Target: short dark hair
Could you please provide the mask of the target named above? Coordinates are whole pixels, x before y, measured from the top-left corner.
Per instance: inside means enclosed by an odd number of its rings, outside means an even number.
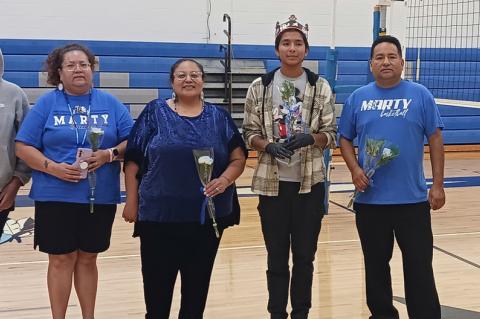
[[[293,31],[297,32],[301,35],[305,45],[306,49],[309,50],[309,45],[307,37],[303,32],[297,29],[293,28],[288,28],[283,31],[276,37],[275,42],[275,50],[278,50],[280,43],[281,40],[284,34],[289,31]]]
[[[205,80],[205,75],[206,77],[204,70],[203,65],[193,59],[187,58],[182,58],[178,60],[171,66],[170,73],[170,79],[172,83],[174,80],[174,75],[175,71],[181,63],[186,62],[191,62],[197,65],[197,66],[200,70],[202,73],[202,80]]]
[[[67,52],[74,51],[81,51],[85,53],[91,66],[91,68],[93,71],[96,63],[94,54],[87,47],[77,43],[72,43],[66,45],[62,47],[55,48],[48,56],[45,62],[45,70],[48,72],[47,83],[57,86],[61,82],[60,78],[59,69],[61,69],[64,60],[64,56]]]
[[[402,56],[402,50],[400,42],[397,38],[389,35],[384,35],[386,36],[380,36],[372,43],[371,50],[370,58],[372,59],[373,57],[374,50],[377,45],[381,43],[387,42],[388,43],[394,44],[396,47],[399,55]]]

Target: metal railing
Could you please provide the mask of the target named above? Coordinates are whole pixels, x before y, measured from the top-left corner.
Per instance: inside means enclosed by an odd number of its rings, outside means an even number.
[[[227,23],[227,30],[223,30],[227,37],[227,45],[220,45],[220,51],[224,51],[224,60],[220,61],[224,68],[224,102],[228,104],[228,110],[231,114],[233,110],[232,96],[233,98],[232,81],[232,73],[231,66],[232,56],[231,33],[231,19],[229,15],[225,13],[223,16],[223,21]]]

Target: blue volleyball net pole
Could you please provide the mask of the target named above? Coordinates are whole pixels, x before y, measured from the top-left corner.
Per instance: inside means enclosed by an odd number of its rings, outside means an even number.
[[[331,35],[330,46],[327,51],[326,58],[326,72],[325,70],[326,79],[329,83],[333,94],[335,94],[336,79],[337,73],[337,65],[338,55],[335,42],[336,35],[335,33],[337,0],[333,0],[332,7],[332,12]],[[330,179],[331,165],[333,150],[329,149],[325,149],[324,152],[325,182],[325,193],[324,200],[325,214],[328,214],[329,204],[329,196],[331,180]]]

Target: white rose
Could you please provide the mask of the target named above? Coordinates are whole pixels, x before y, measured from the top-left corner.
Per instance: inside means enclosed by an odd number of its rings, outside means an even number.
[[[291,107],[292,107],[297,103],[296,100],[295,96],[290,96],[288,102],[288,103],[290,106]]]
[[[382,157],[389,157],[393,154],[392,153],[391,149],[387,148],[384,148],[382,153]]]
[[[202,156],[198,158],[198,163],[201,164],[212,165],[213,163],[213,158],[212,158],[208,156]]]
[[[97,134],[103,134],[104,132],[102,128],[96,127],[92,127],[91,130],[92,133]]]

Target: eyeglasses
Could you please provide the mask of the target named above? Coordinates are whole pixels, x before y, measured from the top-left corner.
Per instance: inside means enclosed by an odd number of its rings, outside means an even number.
[[[192,81],[196,81],[202,78],[203,72],[199,71],[193,71],[189,73],[183,72],[178,72],[174,73],[174,77],[179,80],[182,81],[186,80],[186,79],[188,75]]]
[[[71,72],[75,71],[77,67],[81,70],[84,71],[90,69],[91,65],[90,63],[82,62],[78,63],[69,63],[65,65],[62,65],[62,69],[64,69]]]

